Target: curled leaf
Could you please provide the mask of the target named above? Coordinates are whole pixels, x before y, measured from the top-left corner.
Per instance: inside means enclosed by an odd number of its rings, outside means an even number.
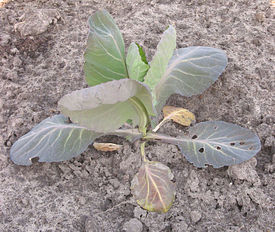
[[[73,123],[78,124],[94,131],[106,133],[113,132],[125,123],[130,118],[133,122],[133,126],[139,125],[142,129],[146,123],[148,115],[154,115],[154,109],[152,105],[152,97],[148,87],[144,84],[134,80],[128,79],[122,79],[120,80],[114,80],[91,87],[75,91],[62,97],[58,103],[60,111],[71,119]]]
[[[186,109],[178,107],[170,106],[164,106],[163,109],[164,119],[154,128],[153,132],[157,132],[160,127],[164,125],[167,121],[171,120],[175,122],[184,126],[190,126],[193,121],[194,123],[195,119],[195,115],[191,112]]]
[[[103,152],[112,151],[116,151],[120,149],[121,149],[122,145],[111,143],[93,143],[94,148],[99,151],[105,151]]]
[[[195,119],[195,115],[191,112],[186,109],[180,107],[168,106],[164,106],[163,109],[164,119],[166,120],[170,120],[170,119],[175,122],[184,126],[190,126],[193,121],[194,123]]]
[[[132,182],[131,186],[132,192],[137,201],[140,206],[149,211],[163,213],[167,212],[170,208],[174,200],[175,196],[175,185],[171,180],[173,177],[171,170],[166,166],[158,162],[144,162],[141,167],[139,171],[135,176]]]
[[[149,68],[149,65],[143,61],[146,61],[146,58],[144,53],[141,47],[134,43],[131,43],[129,49],[128,48],[128,53],[126,59],[127,68],[129,75],[130,78],[136,80],[143,82],[144,81],[144,77],[146,74]]]

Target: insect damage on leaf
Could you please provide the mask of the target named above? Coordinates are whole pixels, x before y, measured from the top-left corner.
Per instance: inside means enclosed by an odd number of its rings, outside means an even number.
[[[134,178],[131,185],[132,192],[137,201],[140,206],[149,211],[163,213],[167,212],[170,208],[174,200],[175,196],[175,185],[171,180],[173,179],[173,175],[168,167],[158,162],[152,162],[148,161],[143,163],[139,171]]]
[[[105,151],[103,152],[113,151],[117,151],[121,149],[122,147],[122,145],[111,143],[95,143],[97,142],[93,143],[94,148],[99,151]]]

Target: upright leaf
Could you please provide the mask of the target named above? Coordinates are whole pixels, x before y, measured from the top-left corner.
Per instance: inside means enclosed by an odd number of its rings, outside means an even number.
[[[117,26],[112,18],[109,13],[105,10],[100,10],[90,17],[89,20],[90,32],[88,40],[87,49],[85,55],[85,62],[84,69],[86,80],[89,86],[93,86],[105,82],[111,81],[117,79],[128,78],[128,75],[125,60],[125,47],[123,39],[121,34]]]
[[[137,43],[136,44],[139,50],[139,53],[143,62],[146,64],[148,64],[148,63],[145,52],[144,51],[142,47]]]
[[[175,196],[175,185],[171,180],[173,179],[173,175],[168,167],[158,162],[144,162],[141,167],[139,171],[134,178],[131,185],[132,192],[137,201],[140,206],[149,211],[157,212],[162,213],[167,212],[170,208],[174,200]]]
[[[16,164],[21,165],[32,165],[31,159],[39,156],[39,162],[56,162],[61,161],[68,160],[80,154],[85,151],[89,144],[91,144],[93,140],[102,135],[102,134],[93,132],[81,126],[69,123],[67,117],[61,115],[57,115],[46,119],[39,124],[35,127],[28,133],[23,136],[13,144],[10,153],[11,160]]]
[[[133,126],[139,125],[139,126],[143,125],[149,115],[154,115],[154,110],[152,104],[152,98],[149,89],[143,84],[131,79],[122,79],[105,83],[92,87],[72,92],[73,93],[67,95],[60,99],[59,104],[59,108],[63,114],[69,117],[73,122],[97,132],[112,132],[118,128],[129,119],[133,120]]]
[[[238,164],[251,158],[259,152],[261,148],[261,144],[259,138],[252,131],[233,124],[220,121],[209,121],[197,124],[189,129],[188,133],[177,138],[167,137],[168,136],[153,135],[159,140],[177,145],[188,161],[192,163],[197,167],[205,167],[206,164],[209,164],[216,168]]]
[[[131,43],[131,44],[128,50],[126,61],[128,71],[129,75],[130,78],[136,80],[143,82],[145,74],[146,74],[148,69],[149,69],[149,65],[147,64],[143,61],[143,57],[141,56],[139,47],[134,43]]]
[[[164,33],[157,47],[157,50],[150,64],[150,68],[145,77],[145,83],[153,90],[158,83],[165,72],[166,69],[169,61],[172,56],[174,51],[176,47],[176,32],[173,26],[169,26],[169,27]]]
[[[227,57],[224,51],[215,48],[205,47],[192,47],[177,49],[174,54],[170,61],[167,69],[165,73],[153,91],[153,95],[156,96],[157,110],[159,113],[169,96],[175,93],[179,94],[183,96],[190,96],[200,94],[208,88],[212,84],[217,80],[220,75],[224,70],[227,64]]]

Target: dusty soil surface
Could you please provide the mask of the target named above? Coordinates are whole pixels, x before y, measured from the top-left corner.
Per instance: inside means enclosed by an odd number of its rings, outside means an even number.
[[[42,231],[135,231],[139,232],[180,231],[270,231],[275,231],[275,174],[274,117],[274,74],[274,9],[267,0],[169,0],[128,0],[122,1],[108,0],[19,0],[6,3],[0,9],[0,77],[0,142],[1,146],[0,159],[0,231]],[[161,34],[170,23],[176,26],[178,47],[197,45],[211,46],[224,49],[228,53],[229,63],[226,71],[216,83],[203,94],[189,99],[174,95],[169,99],[170,104],[187,108],[195,113],[198,121],[221,120],[234,123],[253,130],[259,135],[262,143],[262,151],[253,159],[236,167],[216,169],[211,168],[199,169],[188,163],[175,146],[151,143],[147,148],[148,156],[153,160],[158,160],[169,166],[174,174],[174,179],[177,185],[177,193],[175,203],[167,214],[149,213],[139,207],[133,199],[130,190],[130,182],[140,165],[140,157],[134,146],[122,139],[115,137],[103,138],[104,141],[116,142],[124,145],[123,151],[108,153],[99,152],[90,147],[84,154],[70,161],[59,163],[36,163],[29,167],[14,165],[9,158],[9,149],[18,138],[26,133],[35,125],[47,117],[57,113],[57,102],[62,95],[86,86],[83,71],[83,55],[86,44],[88,30],[87,17],[100,8],[105,8],[112,14],[123,33],[127,47],[133,40],[143,45],[150,58],[153,54]],[[174,133],[182,129],[169,122],[161,132]]]

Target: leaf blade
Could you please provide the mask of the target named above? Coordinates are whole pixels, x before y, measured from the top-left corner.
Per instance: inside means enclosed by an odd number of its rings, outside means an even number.
[[[57,115],[46,119],[36,126],[28,133],[23,136],[13,144],[10,153],[11,160],[16,164],[21,165],[32,165],[31,159],[39,156],[39,162],[57,162],[61,161],[68,160],[80,154],[86,150],[88,146],[93,140],[102,135],[102,134],[93,132],[86,129],[80,126],[67,122],[67,117],[61,115]]]
[[[173,175],[168,167],[158,162],[144,162],[141,167],[139,171],[134,178],[132,182],[131,187],[133,194],[137,201],[140,206],[149,211],[157,212],[162,213],[167,212],[170,208],[174,200],[175,196],[175,185],[171,180],[173,177]]]
[[[169,26],[167,30],[163,33],[161,40],[157,46],[157,50],[150,64],[150,68],[147,73],[145,77],[145,83],[153,90],[158,83],[165,72],[167,66],[169,61],[173,54],[174,50],[176,47],[176,32],[173,26]]]
[[[100,10],[93,14],[89,19],[90,32],[88,40],[87,48],[84,56],[85,58],[84,71],[86,79],[88,85],[93,86],[105,82],[111,81],[115,79],[119,79],[128,78],[128,74],[125,61],[125,47],[123,39],[121,34],[118,28],[110,14],[105,10]]]
[[[144,77],[146,74],[149,68],[149,65],[144,62],[144,53],[142,58],[140,51],[141,47],[140,49],[135,43],[131,43],[129,48],[128,51],[126,59],[127,68],[129,75],[130,78],[136,80],[143,82],[144,81]]]
[[[156,96],[157,108],[158,113],[165,103],[168,98],[174,93],[179,94],[183,96],[190,96],[202,93],[204,91],[212,84],[217,80],[220,75],[224,70],[227,64],[227,57],[224,51],[215,48],[196,46],[198,47],[192,47],[177,49],[169,62],[168,68],[158,84],[153,91],[154,96]]]
[[[112,132],[118,128],[129,119],[133,119],[133,126],[143,124],[144,114],[153,115],[155,111],[152,102],[152,96],[147,86],[134,80],[128,79],[122,79],[120,80],[116,80],[88,88],[75,91],[70,94],[68,94],[61,98],[58,104],[62,113],[70,118],[73,122],[86,127],[94,131],[106,133]],[[112,115],[112,120],[106,119],[108,115]]]
[[[251,158],[259,152],[261,148],[261,144],[258,136],[251,131],[247,129],[234,124],[221,121],[209,121],[196,124],[195,126],[189,128],[188,133],[178,138],[174,138],[165,136],[161,137],[163,138],[157,137],[163,141],[174,144],[178,146],[183,154],[189,162],[193,163],[197,167],[207,167],[204,165],[209,164],[216,168],[238,164]]]

